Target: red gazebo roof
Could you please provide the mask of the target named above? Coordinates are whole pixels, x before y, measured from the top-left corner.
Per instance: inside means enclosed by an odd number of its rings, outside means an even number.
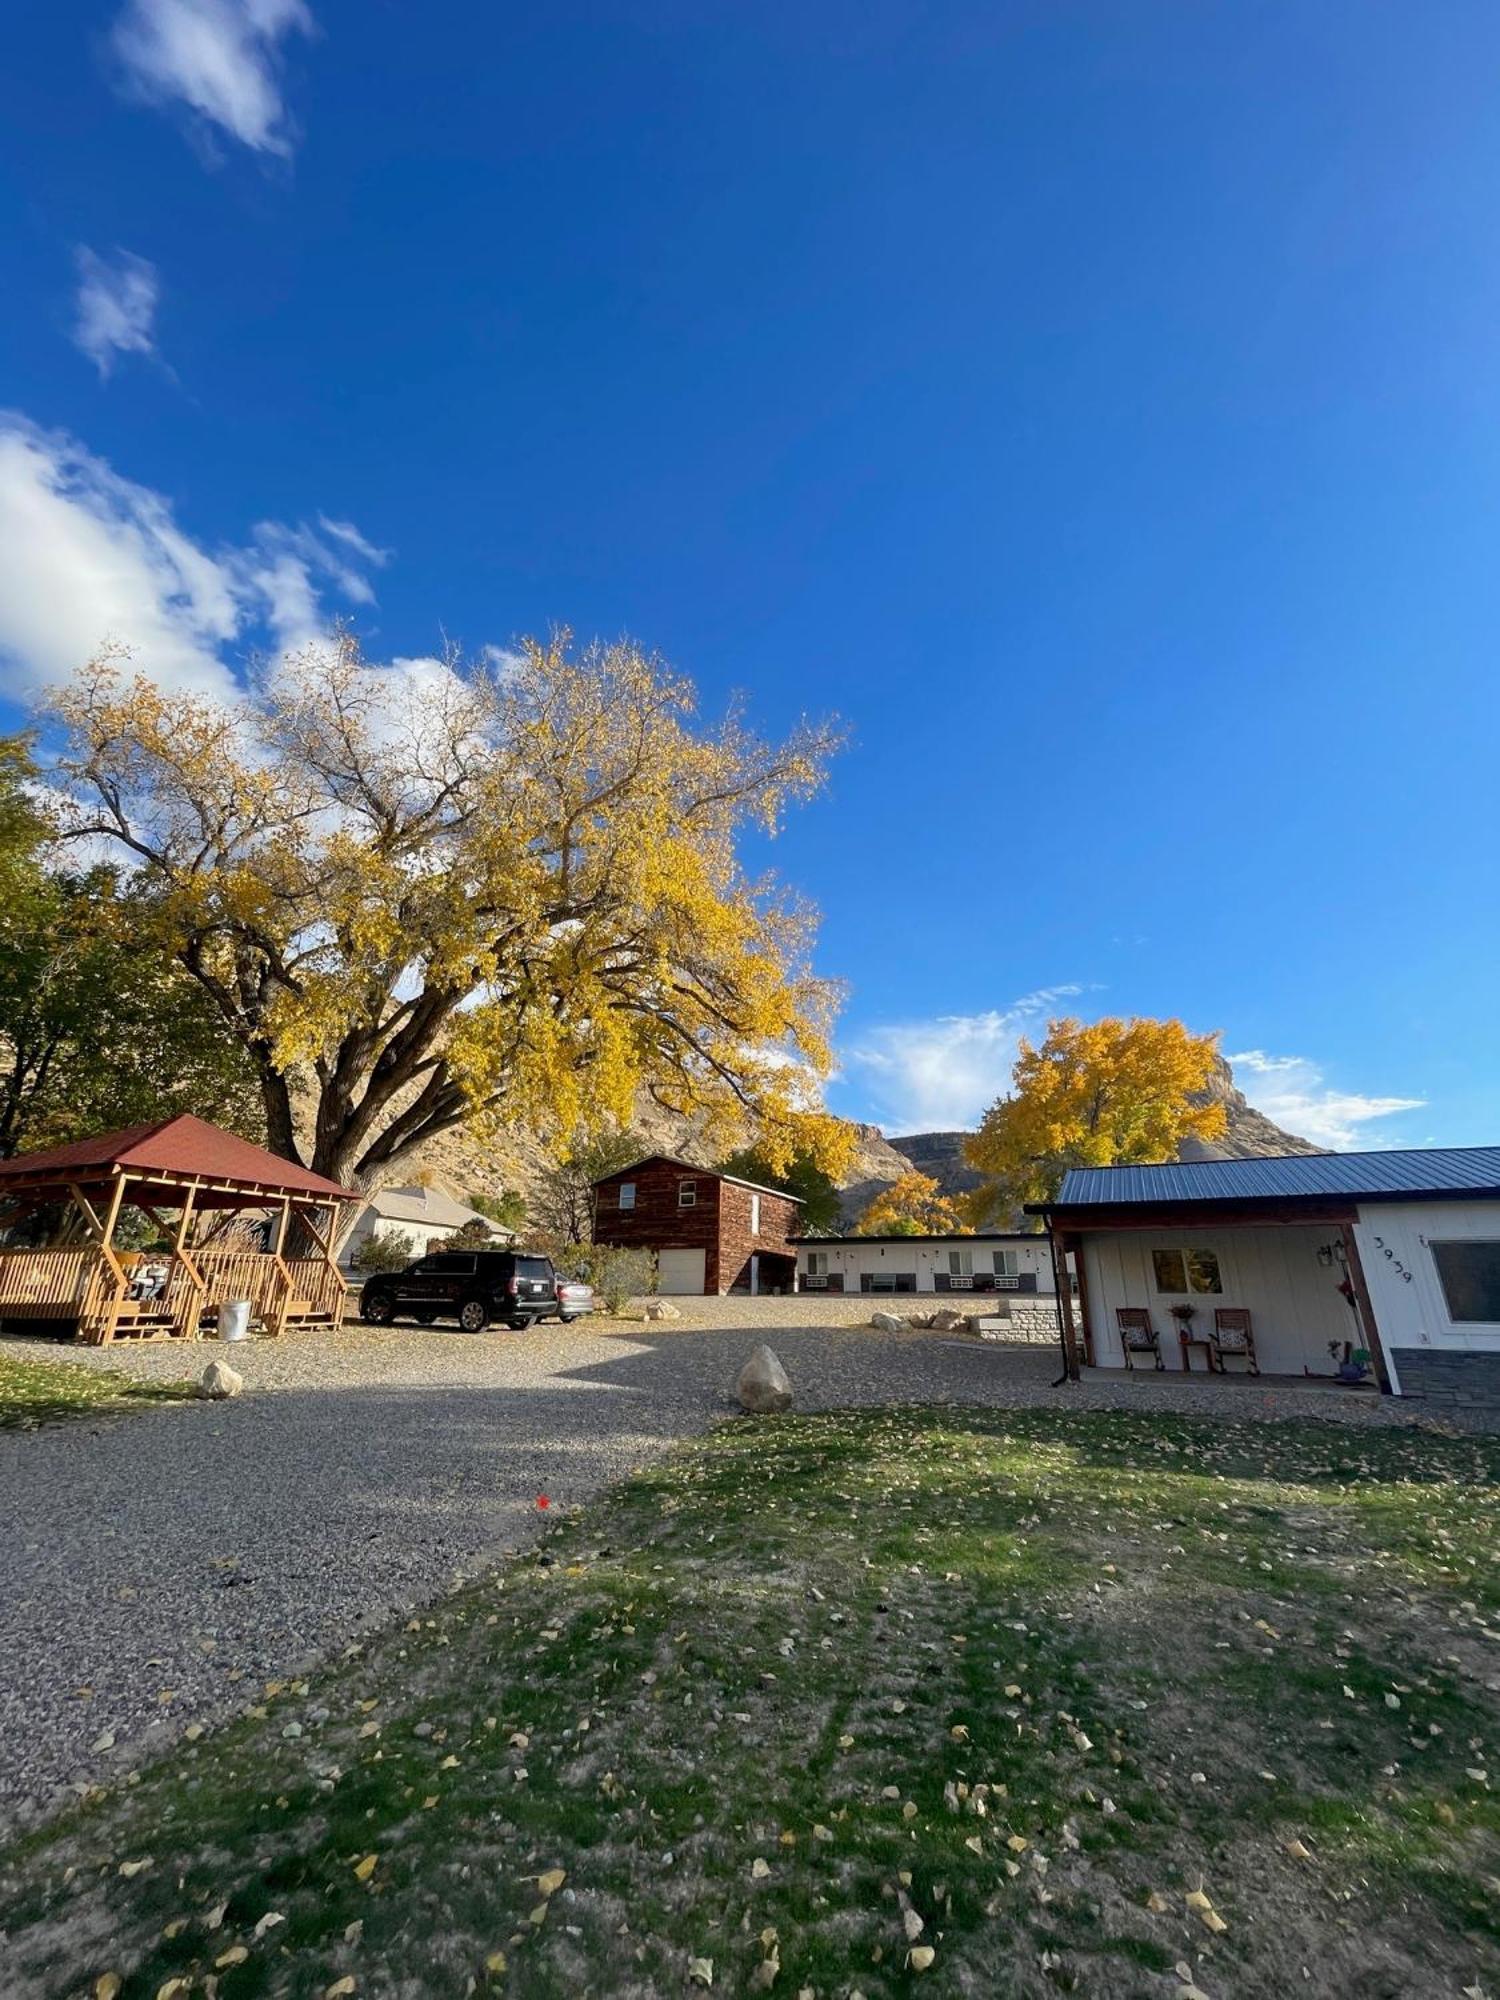
[[[63,1146],[0,1161],[0,1193],[67,1189],[68,1185],[98,1186],[125,1175],[149,1188],[174,1189],[193,1182],[203,1183],[203,1198],[213,1201],[212,1189],[218,1189],[220,1206],[226,1193],[265,1198],[285,1195],[322,1201],[362,1199],[359,1194],[187,1113],[163,1120],[102,1134]]]

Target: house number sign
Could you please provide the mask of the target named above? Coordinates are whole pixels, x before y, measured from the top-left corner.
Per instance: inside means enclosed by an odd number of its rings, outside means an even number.
[[[1407,1283],[1413,1282],[1413,1275],[1395,1255],[1392,1249],[1386,1245],[1384,1239],[1377,1235],[1372,1239],[1376,1248],[1380,1249],[1385,1258],[1392,1263],[1394,1271]]]

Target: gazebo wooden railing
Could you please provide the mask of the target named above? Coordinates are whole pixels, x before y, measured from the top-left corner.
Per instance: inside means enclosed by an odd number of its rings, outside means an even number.
[[[11,1225],[30,1216],[67,1217],[57,1228],[82,1229],[87,1240],[36,1248],[0,1248],[0,1322],[70,1323],[78,1339],[95,1345],[121,1338],[199,1338],[226,1303],[248,1301],[256,1329],[277,1336],[290,1326],[338,1328],[349,1297],[334,1256],[337,1205],[358,1199],[356,1194],[189,1116],[163,1122],[0,1163],[0,1200],[8,1205]],[[265,1249],[195,1242],[211,1211],[260,1211]],[[155,1223],[162,1248],[146,1253],[121,1251],[116,1238],[124,1208],[140,1209]],[[294,1232],[300,1254],[286,1254]]]

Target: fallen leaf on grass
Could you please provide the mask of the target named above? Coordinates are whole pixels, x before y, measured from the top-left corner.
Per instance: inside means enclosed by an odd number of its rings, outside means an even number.
[[[379,1855],[372,1853],[361,1858],[354,1866],[354,1874],[359,1881],[366,1881],[370,1878],[378,1864]]]
[[[762,1857],[756,1857],[752,1862],[750,1871],[752,1879],[758,1880],[765,1879],[770,1876],[771,1871],[767,1862]]]
[[[116,2000],[122,1989],[123,1982],[120,1974],[108,1972],[101,1975],[96,1979],[93,1990],[94,2000]]]
[[[1309,1860],[1313,1858],[1311,1852],[1299,1838],[1295,1838],[1285,1843],[1285,1851],[1293,1858],[1300,1860]]]
[[[690,1982],[705,1988],[713,1986],[713,1961],[706,1957],[695,1957],[690,1960],[687,1975]]]
[[[119,1874],[126,1879],[131,1879],[151,1867],[152,1862],[150,1857],[124,1861],[119,1866]]]
[[[269,1911],[262,1916],[253,1928],[252,1937],[257,1940],[286,1921],[284,1914],[276,1911]]]
[[[561,1888],[566,1880],[566,1871],[560,1868],[554,1868],[541,1873],[536,1879],[538,1891],[545,1898],[550,1898]]]
[[[920,1945],[913,1948],[908,1955],[908,1965],[912,1971],[920,1973],[929,1970],[935,1961],[936,1953],[933,1947]]]
[[[324,1988],[324,2000],[345,2000],[356,1992],[356,1981],[352,1975],[346,1975]]]
[[[488,1972],[495,1975],[503,1974],[506,1970],[508,1962],[506,1955],[503,1951],[496,1951],[489,1954],[485,1961],[485,1967]]]

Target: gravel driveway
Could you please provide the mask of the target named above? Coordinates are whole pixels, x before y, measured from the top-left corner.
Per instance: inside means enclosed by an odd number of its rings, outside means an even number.
[[[537,1496],[572,1507],[673,1441],[729,1412],[732,1380],[756,1339],[775,1341],[804,1409],[905,1401],[1154,1405],[1205,1412],[1216,1404],[1242,1416],[1324,1414],[1364,1421],[1410,1420],[1417,1411],[1323,1392],[1096,1380],[1070,1392],[1050,1390],[1056,1354],[816,1325],[785,1326],[796,1306],[771,1300],[714,1302],[717,1322],[680,1330],[545,1327],[523,1335],[351,1327],[344,1335],[257,1343],[233,1353],[248,1390],[234,1403],[173,1405],[31,1433],[0,1433],[0,1506],[8,1529],[0,1550],[0,1823],[29,1818],[71,1784],[80,1790],[195,1722],[249,1701],[265,1678],[281,1678],[528,1539],[543,1518]],[[196,1373],[217,1349],[66,1350],[68,1358],[158,1378]],[[16,1350],[57,1358],[64,1349],[19,1342]]]

